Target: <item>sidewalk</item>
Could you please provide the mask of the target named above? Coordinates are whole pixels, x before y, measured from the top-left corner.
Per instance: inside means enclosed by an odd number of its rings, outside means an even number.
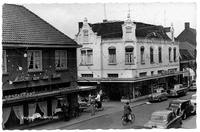
[[[69,126],[79,123],[96,118],[107,115],[113,113],[121,111],[123,111],[123,109],[124,103],[111,101],[109,102],[103,102],[103,104],[104,110],[102,111],[97,111],[94,116],[91,116],[91,115],[90,111],[82,112],[80,116],[76,118],[74,118],[66,122],[62,121],[60,121],[44,124],[45,125],[35,126],[27,129],[36,130],[53,130],[58,129],[60,128]],[[145,98],[144,100],[140,100],[130,103],[130,105],[132,108],[137,106],[142,105],[146,103],[146,102]]]

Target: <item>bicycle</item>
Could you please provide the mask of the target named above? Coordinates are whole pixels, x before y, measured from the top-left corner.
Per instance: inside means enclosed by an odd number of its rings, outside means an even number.
[[[135,116],[134,113],[131,113],[131,115],[130,113],[128,117],[123,115],[121,121],[122,119],[122,125],[133,124],[135,120]]]

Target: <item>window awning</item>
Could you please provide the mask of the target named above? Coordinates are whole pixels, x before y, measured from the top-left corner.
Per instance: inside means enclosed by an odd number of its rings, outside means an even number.
[[[46,97],[57,96],[61,96],[66,94],[73,93],[81,91],[85,91],[93,89],[96,89],[96,86],[77,86],[76,88],[72,88],[68,87],[59,89],[52,91],[43,92],[39,93],[36,93],[32,95],[19,97],[15,97],[11,98],[3,99],[3,104],[13,103],[21,101],[29,100],[33,99],[37,99]]]

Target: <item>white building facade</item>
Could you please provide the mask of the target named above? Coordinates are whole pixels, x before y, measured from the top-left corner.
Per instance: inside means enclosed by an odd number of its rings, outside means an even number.
[[[107,87],[112,87],[114,86],[107,86],[117,83],[114,87],[117,85],[118,86],[123,83],[124,87],[127,87],[126,84],[131,87],[131,95],[133,92],[133,99],[135,96],[135,89],[136,85],[133,83],[137,83],[137,79],[143,78],[147,78],[146,80],[151,80],[149,78],[156,77],[166,74],[175,73],[179,73],[179,44],[171,40],[166,34],[163,27],[159,26],[135,22],[131,21],[130,17],[128,16],[127,20],[123,21],[111,21],[113,22],[105,21],[103,23],[89,24],[86,18],[83,23],[79,23],[79,31],[75,39],[78,44],[83,46],[77,50],[77,61],[78,73],[79,81],[83,83],[86,82],[88,83],[93,82],[101,83],[103,88],[103,84],[105,83]],[[126,96],[127,91],[123,94],[118,96]]]

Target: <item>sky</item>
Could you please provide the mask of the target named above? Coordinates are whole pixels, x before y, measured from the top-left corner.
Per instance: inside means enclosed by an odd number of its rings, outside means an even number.
[[[128,3],[110,3],[106,2],[105,4],[101,3],[63,3],[65,4],[59,3],[49,3],[37,4],[39,3],[33,4],[30,3],[26,4],[21,3],[23,5],[37,15],[46,21],[65,34],[73,39],[75,38],[75,34],[77,34],[78,30],[78,22],[81,22],[86,17],[89,23],[93,23],[102,22],[105,18],[108,20],[126,20],[129,8],[130,10],[131,19],[137,22],[150,23],[148,24],[162,25],[168,28],[172,22],[175,30],[175,38],[184,30],[184,22],[190,22],[190,27],[196,28],[197,20],[196,15],[197,17],[197,6],[194,2],[188,3],[177,3],[179,2],[174,3],[170,2],[166,3],[132,3],[134,2]]]

